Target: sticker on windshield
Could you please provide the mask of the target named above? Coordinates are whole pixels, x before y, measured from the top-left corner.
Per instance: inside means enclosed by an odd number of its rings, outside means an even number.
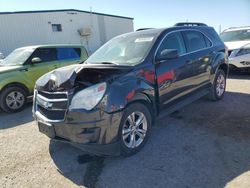
[[[137,42],[149,42],[153,40],[153,37],[144,37],[142,38],[138,38],[134,41]]]

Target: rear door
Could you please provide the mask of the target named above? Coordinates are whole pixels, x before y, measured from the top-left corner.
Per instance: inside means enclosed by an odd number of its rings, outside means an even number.
[[[60,48],[56,48],[57,54],[57,61],[58,59],[57,66],[59,67],[63,67],[69,65],[75,64],[79,64],[81,61],[81,48],[62,47],[58,47]]]
[[[188,55],[189,53],[188,64],[192,65],[193,69],[193,79],[192,81],[194,85],[195,89],[197,89],[209,83],[209,79],[211,67],[211,62],[213,55],[211,49],[212,44],[211,42],[205,35],[198,31],[189,30],[187,31],[182,31],[187,50]]]
[[[193,72],[192,65],[188,64],[187,61],[188,59],[186,55],[186,49],[183,38],[180,32],[176,31],[178,32],[174,32],[167,34],[161,43],[156,53],[156,56],[161,53],[162,50],[167,49],[177,49],[179,54],[178,58],[166,60],[160,62],[156,62],[155,68],[156,67],[157,80],[158,88],[160,109],[165,109],[163,108],[169,107],[170,103],[171,103],[179,99],[183,96],[189,93],[193,90],[193,86],[191,81]]]

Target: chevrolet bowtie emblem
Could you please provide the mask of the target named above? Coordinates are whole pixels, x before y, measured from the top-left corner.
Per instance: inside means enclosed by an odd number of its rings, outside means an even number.
[[[44,107],[47,109],[51,108],[53,105],[52,103],[48,102],[44,102]]]

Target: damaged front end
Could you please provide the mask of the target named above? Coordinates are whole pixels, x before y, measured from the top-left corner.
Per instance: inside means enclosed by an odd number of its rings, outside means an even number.
[[[88,152],[96,154],[118,154],[118,148],[113,149],[116,145],[121,116],[121,112],[111,113],[105,111],[107,103],[109,85],[124,74],[125,74],[132,68],[120,66],[100,65],[75,65],[58,69],[47,74],[42,77],[37,81],[34,95],[33,114],[38,123],[39,130],[48,136],[53,139],[69,142],[82,149]]]

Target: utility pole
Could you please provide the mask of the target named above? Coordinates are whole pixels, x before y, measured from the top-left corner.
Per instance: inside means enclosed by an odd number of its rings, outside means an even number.
[[[221,23],[219,26],[219,34],[221,34]]]

